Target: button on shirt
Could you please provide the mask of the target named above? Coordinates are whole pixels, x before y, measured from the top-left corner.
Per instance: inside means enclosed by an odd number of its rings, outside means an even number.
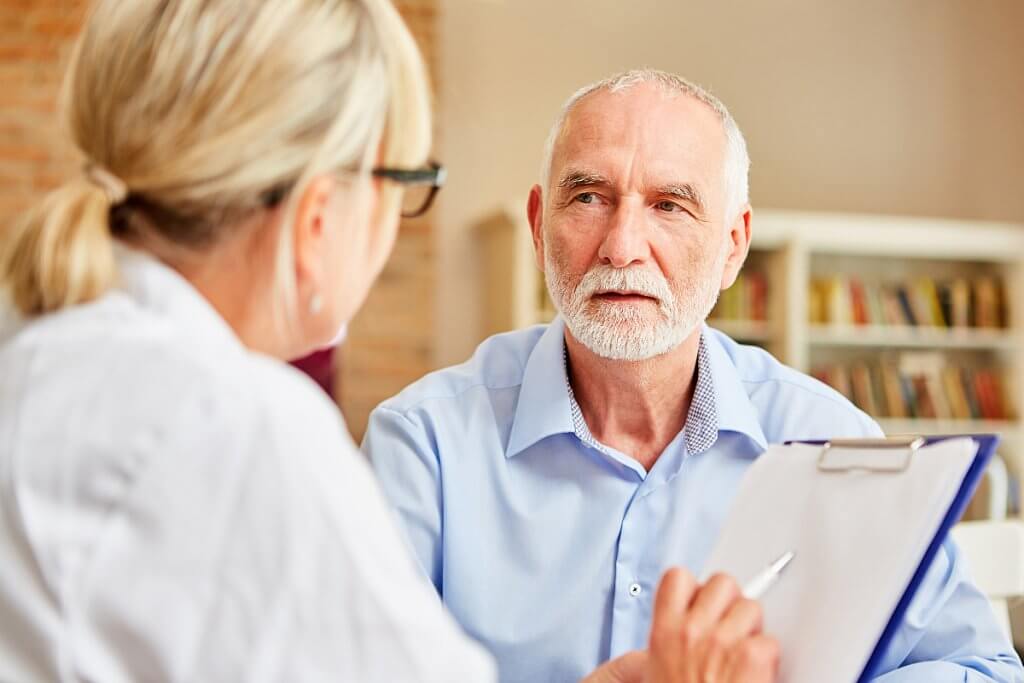
[[[286,365],[248,351],[205,299],[175,272],[143,254],[118,249],[123,286],[92,303],[29,321],[0,309],[0,681],[434,681],[493,681],[493,661],[459,631],[414,563],[369,468],[349,438],[335,407],[311,381]]]
[[[746,467],[772,443],[793,439],[878,436],[879,426],[832,389],[782,365],[761,349],[739,345],[714,329],[704,328],[699,348],[695,389],[686,425],[648,471],[634,459],[594,440],[571,393],[564,360],[563,322],[490,337],[465,364],[428,375],[373,412],[364,444],[387,495],[399,512],[422,567],[455,617],[498,658],[501,681],[576,681],[606,659],[646,645],[656,584],[667,567],[681,565],[700,575]],[[969,581],[956,547],[948,541],[930,569],[882,663],[882,680],[896,682],[1023,680],[1020,663],[995,621],[986,600]]]

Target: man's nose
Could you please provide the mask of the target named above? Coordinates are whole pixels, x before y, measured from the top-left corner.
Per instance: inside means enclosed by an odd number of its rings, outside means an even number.
[[[598,253],[601,263],[617,268],[623,268],[636,264],[644,263],[650,256],[650,247],[642,207],[629,202],[620,202],[612,216]]]

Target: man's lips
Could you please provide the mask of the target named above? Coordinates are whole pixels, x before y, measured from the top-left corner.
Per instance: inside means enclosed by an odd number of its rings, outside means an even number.
[[[602,301],[620,303],[631,303],[650,302],[657,303],[658,300],[652,296],[638,292],[628,291],[605,291],[594,293],[593,298]]]

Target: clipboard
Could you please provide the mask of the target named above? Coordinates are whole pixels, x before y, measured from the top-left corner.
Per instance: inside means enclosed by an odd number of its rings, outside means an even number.
[[[873,678],[887,648],[900,625],[912,599],[932,562],[953,526],[963,514],[984,473],[986,467],[994,452],[999,440],[998,435],[968,435],[977,445],[977,452],[952,503],[946,512],[935,535],[929,544],[910,582],[893,612],[858,680],[862,682]],[[910,451],[908,457],[913,457],[921,447],[958,437],[951,436],[926,438],[914,437],[908,445]],[[881,442],[898,443],[906,440],[894,439],[880,439]],[[884,449],[887,445],[875,443],[875,448]]]
[[[913,599],[954,523],[963,513],[999,440],[995,435],[956,436],[792,442],[771,449],[748,471],[704,572],[726,571],[742,582],[749,579],[754,566],[760,568],[786,550],[797,550],[793,565],[802,562],[809,588],[801,594],[800,577],[785,576],[764,600],[766,629],[771,634],[774,621],[783,647],[782,682],[803,683],[813,680],[868,680],[874,676]],[[819,600],[806,594],[829,583],[830,557],[803,556],[797,548],[771,547],[771,534],[795,538],[803,533],[788,526],[802,522],[786,517],[802,510],[799,504],[788,500],[801,492],[785,490],[783,470],[796,473],[817,490],[814,502],[827,506],[828,490],[843,492],[848,498],[835,497],[836,502],[851,503],[844,490],[885,491],[882,501],[898,500],[904,485],[917,487],[907,498],[926,496],[936,508],[913,507],[912,521],[920,535],[909,537],[899,553],[870,562],[860,557],[863,566],[893,563],[893,572],[876,569],[885,578],[876,600],[871,586],[844,583],[851,594],[860,594],[867,621],[859,626],[856,613],[835,615],[848,633],[855,632],[846,651],[814,629],[806,648],[799,649],[784,639],[793,637],[797,617],[792,613],[809,610],[810,622],[827,608],[813,603],[843,604],[842,591],[832,591]],[[854,557],[854,551],[824,532],[829,519],[850,525],[852,542],[863,542],[867,532],[857,528],[856,512],[821,508],[826,521],[808,520],[809,547],[822,551],[823,544]],[[821,679],[823,663],[813,660],[819,657],[835,657],[836,671]],[[869,520],[877,522],[885,513],[864,504]],[[820,629],[840,640],[839,630],[823,623]],[[894,548],[899,543],[894,533],[884,541]],[[746,557],[746,542],[759,558]],[[821,638],[826,647],[814,648],[814,637]],[[844,565],[833,557],[831,570]],[[811,571],[813,565],[821,565],[823,572]],[[932,452],[936,459],[930,464],[926,460]],[[895,606],[889,612],[882,602]],[[741,500],[742,495],[760,500]],[[774,501],[779,506],[764,509]],[[939,445],[956,439],[959,443]]]

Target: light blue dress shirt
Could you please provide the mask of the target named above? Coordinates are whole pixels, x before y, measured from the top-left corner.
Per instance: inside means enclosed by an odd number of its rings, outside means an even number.
[[[483,643],[497,657],[502,682],[576,682],[603,661],[646,645],[656,584],[668,566],[683,565],[699,576],[745,469],[770,444],[792,439],[878,436],[880,427],[831,388],[782,365],[761,349],[739,345],[720,332],[705,327],[698,357],[697,381],[687,424],[648,471],[636,461],[593,440],[572,395],[564,363],[564,323],[555,323],[488,338],[467,363],[428,375],[373,411],[363,445],[404,525],[418,559],[444,601],[469,634]],[[947,541],[926,577],[885,657],[881,682],[1024,681],[1020,662],[998,626],[984,597],[969,581],[956,547]]]

